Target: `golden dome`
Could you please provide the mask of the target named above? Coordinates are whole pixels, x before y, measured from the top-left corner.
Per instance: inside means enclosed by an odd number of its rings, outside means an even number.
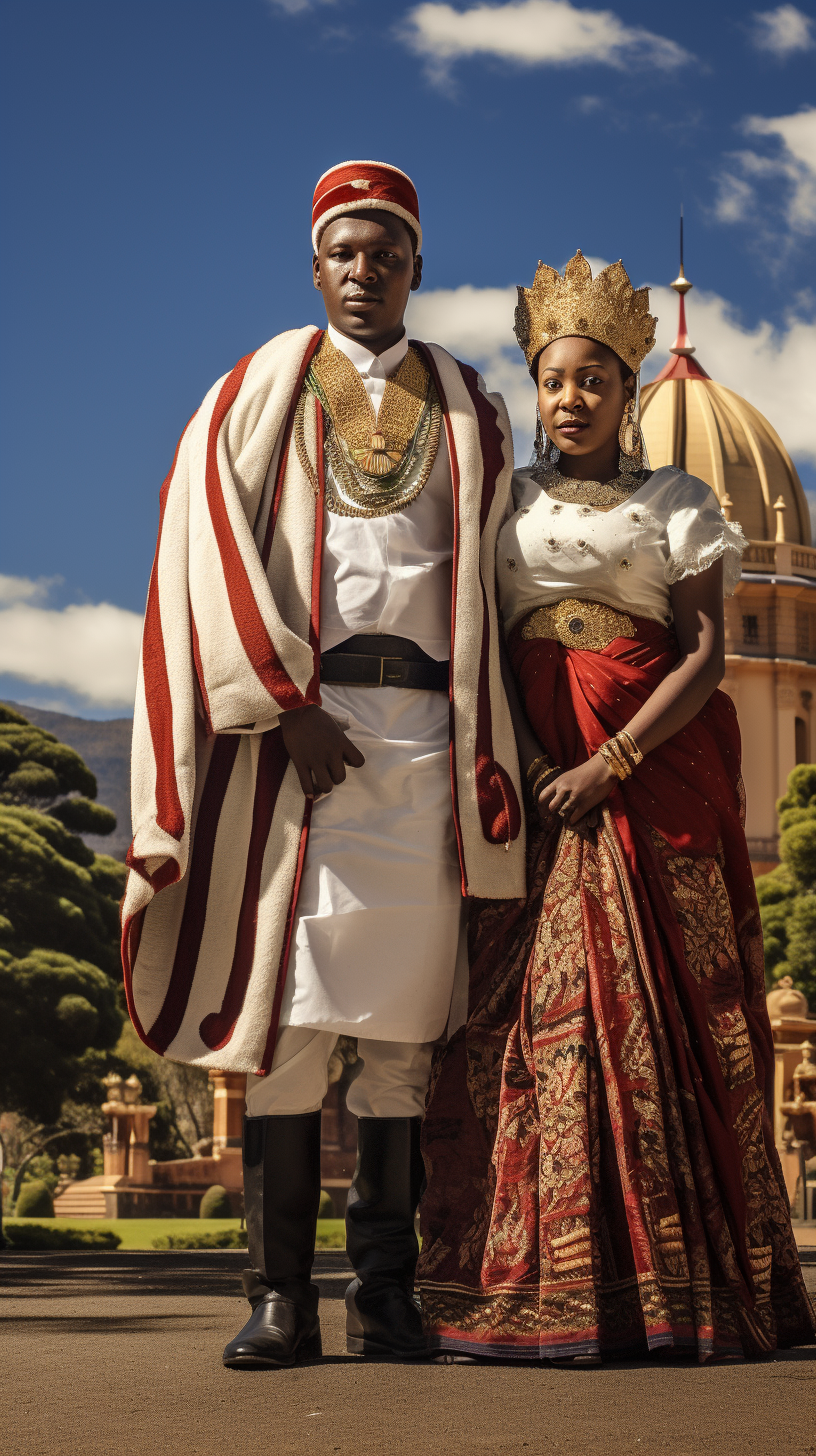
[[[729,518],[739,522],[750,541],[773,541],[779,538],[779,518],[774,507],[784,502],[782,538],[795,544],[810,545],[810,517],[806,497],[796,470],[780,438],[759,410],[733,391],[712,380],[692,356],[694,352],[686,331],[684,295],[692,285],[681,275],[672,285],[680,295],[679,332],[671,351],[673,357],[653,382],[642,387],[642,427],[652,469],[672,464],[706,481],[716,493]]]

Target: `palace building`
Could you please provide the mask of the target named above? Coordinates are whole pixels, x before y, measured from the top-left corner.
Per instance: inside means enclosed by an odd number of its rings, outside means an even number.
[[[642,391],[642,427],[652,468],[672,464],[708,482],[718,497],[727,519],[739,522],[750,542],[735,596],[726,602],[726,676],[722,684],[737,708],[743,747],[743,772],[747,801],[746,833],[755,874],[765,873],[778,863],[777,799],[783,795],[791,768],[816,757],[816,703],[816,550],[812,549],[808,503],[799,476],[779,436],[757,408],[710,376],[695,358],[686,328],[685,295],[692,286],[680,266],[680,276],[670,285],[679,294],[679,328],[668,365]]]

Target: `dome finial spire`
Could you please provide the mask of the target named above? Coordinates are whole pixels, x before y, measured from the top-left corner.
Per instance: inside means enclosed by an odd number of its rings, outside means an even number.
[[[685,277],[684,268],[684,210],[681,202],[680,213],[680,267],[678,277],[669,285],[679,294],[679,312],[678,333],[670,351],[674,355],[688,357],[695,353],[695,347],[691,344],[687,330],[684,299],[686,294],[694,285]]]

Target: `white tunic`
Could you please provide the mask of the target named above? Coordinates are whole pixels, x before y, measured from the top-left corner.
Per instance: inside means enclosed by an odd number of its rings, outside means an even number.
[[[451,804],[448,699],[444,692],[322,685],[322,703],[367,758],[363,769],[348,769],[346,781],[314,804],[280,1023],[381,1040],[423,1042],[440,1036],[448,1019],[461,919],[461,882]],[[443,434],[429,480],[417,500],[401,512],[371,520],[326,514],[321,584],[320,644],[324,651],[356,634],[386,633],[411,639],[437,661],[449,658],[453,551],[453,505],[449,458]],[[407,352],[407,337],[379,357],[330,328],[331,338],[357,368],[377,411],[386,382]]]
[[[672,466],[655,470],[638,490],[621,504],[607,510],[553,500],[527,470],[516,471],[513,478],[514,513],[500,530],[497,546],[497,573],[503,617],[507,631],[533,609],[568,598],[599,601],[614,608],[667,623],[672,621],[669,586],[723,558],[725,595],[730,596],[740,576],[742,553],[747,543],[739,524],[726,522],[715,494],[706,483]]]

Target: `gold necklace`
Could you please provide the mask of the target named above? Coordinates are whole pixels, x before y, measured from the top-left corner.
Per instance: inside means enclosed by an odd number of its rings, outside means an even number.
[[[585,481],[565,476],[556,468],[551,468],[540,475],[539,481],[545,493],[553,499],[569,503],[588,505],[598,509],[611,509],[625,501],[642,485],[646,475],[646,471],[621,471],[618,476],[607,482],[589,480]]]
[[[304,387],[319,399],[324,409],[324,455],[327,507],[334,514],[371,518],[401,511],[417,498],[427,481],[435,459],[441,431],[441,407],[428,370],[419,352],[411,347],[394,375],[388,379],[377,415],[357,370],[326,334],[307,375]],[[295,420],[295,441],[302,464],[307,467],[303,419],[304,395]],[[312,466],[306,470],[316,489]]]

